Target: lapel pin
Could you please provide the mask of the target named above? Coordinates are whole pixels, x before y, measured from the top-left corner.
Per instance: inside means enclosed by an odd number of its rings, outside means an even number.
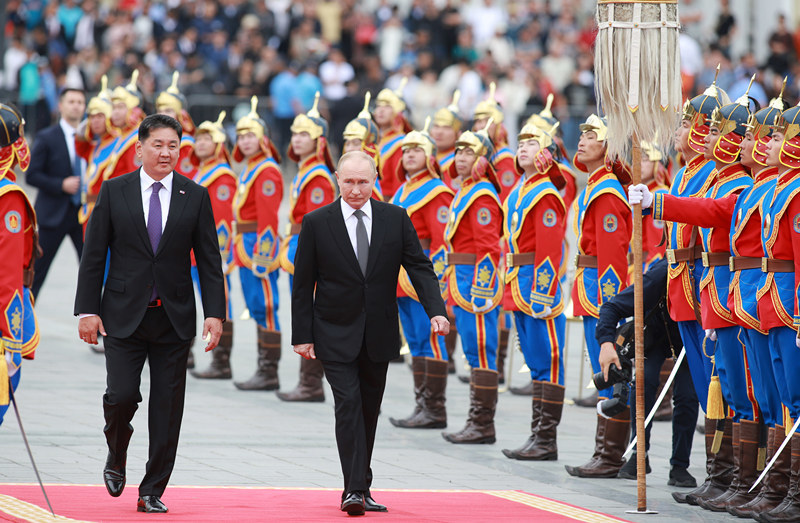
[[[181,194],[185,194],[185,191],[183,190],[179,190],[180,195]]]

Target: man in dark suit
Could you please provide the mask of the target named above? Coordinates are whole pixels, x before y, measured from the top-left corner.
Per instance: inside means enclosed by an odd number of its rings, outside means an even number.
[[[33,146],[30,167],[26,176],[27,183],[39,189],[34,206],[39,220],[39,240],[43,254],[35,263],[35,273],[31,291],[37,297],[53,260],[66,235],[70,237],[80,260],[83,244],[83,232],[78,220],[78,210],[81,203],[80,198],[81,179],[86,164],[75,151],[75,134],[85,112],[86,100],[83,90],[67,88],[60,93],[58,106],[60,117],[58,124],[43,129],[37,133]]]
[[[80,314],[79,333],[84,341],[95,345],[98,331],[104,336],[107,374],[107,387],[103,402],[106,425],[104,429],[109,451],[104,471],[104,483],[112,496],[120,496],[125,485],[125,468],[127,448],[133,429],[130,423],[141,399],[139,388],[144,360],[149,360],[151,380],[149,409],[150,451],[145,475],[140,484],[137,509],[142,512],[166,512],[168,508],[160,501],[174,466],[184,402],[187,357],[196,326],[190,252],[194,251],[199,276],[204,315],[203,338],[209,339],[206,351],[213,349],[219,340],[225,315],[225,295],[221,262],[210,199],[206,189],[173,172],[179,156],[181,127],[177,120],[165,115],[151,115],[140,124],[136,152],[142,163],[141,169],[104,182],[87,228],[85,248],[79,271],[74,314]],[[107,279],[103,288],[106,254],[110,249],[110,264]]]
[[[372,479],[370,463],[389,361],[398,357],[400,345],[396,291],[401,266],[407,271],[424,308],[430,318],[433,332],[446,335],[450,326],[431,261],[424,254],[412,222],[403,208],[370,199],[377,174],[373,158],[360,150],[341,156],[336,174],[341,196],[337,201],[306,215],[303,220],[296,254],[292,306],[292,343],[296,352],[306,359],[320,359],[334,395],[337,445],[344,478],[341,510],[351,515],[362,515],[366,511],[387,511],[386,507],[375,502],[369,492]]]

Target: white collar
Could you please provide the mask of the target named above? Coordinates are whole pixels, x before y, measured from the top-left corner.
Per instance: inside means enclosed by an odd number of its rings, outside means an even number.
[[[72,139],[77,131],[77,129],[68,123],[64,118],[59,118],[59,125],[67,138]]]
[[[356,209],[352,208],[343,198],[340,198],[342,212],[345,219],[347,219],[355,213]],[[367,218],[372,219],[372,214],[371,199],[369,199],[361,208]]]
[[[143,192],[151,187],[157,181],[151,177],[146,172],[142,166],[140,169],[140,181],[141,191]],[[165,177],[160,181],[164,189],[165,189],[169,192],[171,192],[173,181],[173,176],[174,172],[171,172]]]

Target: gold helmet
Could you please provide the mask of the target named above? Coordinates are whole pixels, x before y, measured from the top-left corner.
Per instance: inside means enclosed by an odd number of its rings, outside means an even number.
[[[785,105],[783,99],[783,95],[787,80],[785,76],[780,93],[777,97],[771,100],[768,106],[758,111],[751,115],[748,121],[746,130],[752,132],[756,143],[753,149],[752,158],[759,164],[763,166],[767,166],[767,153],[766,149],[771,137],[773,129],[773,125],[778,117],[785,109]]]
[[[139,75],[138,69],[135,69],[132,74],[130,81],[126,86],[117,86],[112,92],[111,99],[112,103],[121,102],[125,103],[129,111],[140,107],[142,100],[142,96],[137,87],[137,83]]]
[[[319,91],[316,91],[312,108],[307,113],[297,115],[292,123],[291,128],[291,133],[298,133],[307,132],[311,138],[315,140],[320,137],[326,137],[328,128],[328,124],[321,116],[318,110],[318,104],[320,96]]]
[[[406,104],[402,96],[403,91],[408,81],[408,77],[403,77],[400,82],[396,90],[392,90],[388,88],[381,89],[376,98],[376,106],[382,106],[387,105],[392,107],[392,108],[396,114],[402,114],[406,109]]]
[[[554,144],[551,134],[537,126],[529,122],[525,124],[518,134],[518,142],[526,141],[533,139],[539,143],[540,148],[545,149],[551,148]],[[555,123],[554,130],[558,128],[559,124]]]
[[[30,163],[30,150],[24,135],[24,120],[17,108],[10,104],[0,103],[0,149],[2,153],[0,160],[0,179],[7,178],[13,181],[17,180],[14,168],[17,163],[22,171],[26,171]]]
[[[494,153],[494,146],[488,134],[488,130],[494,120],[490,117],[485,127],[479,131],[466,131],[461,134],[457,140],[455,146],[456,150],[467,147],[473,150],[476,156],[482,156],[489,160]]]
[[[504,117],[499,105],[495,98],[496,86],[495,82],[491,82],[489,88],[489,94],[486,100],[484,100],[478,103],[474,111],[474,119],[477,120],[487,118],[491,118],[495,124],[501,124]],[[489,125],[487,122],[487,129]]]
[[[90,117],[96,114],[103,114],[107,119],[110,118],[112,106],[111,98],[112,94],[111,90],[108,89],[108,80],[107,75],[103,75],[101,79],[101,88],[97,95],[91,98],[87,105],[87,113]]]
[[[554,99],[554,95],[551,93],[547,96],[545,108],[537,114],[534,114],[530,116],[526,123],[531,124],[537,127],[552,136],[554,135],[559,123],[553,115],[551,110]]]
[[[224,143],[228,140],[222,123],[226,115],[226,111],[222,110],[219,115],[218,119],[214,122],[208,120],[203,122],[198,126],[196,134],[199,135],[208,133],[211,137],[212,141],[217,144]]]
[[[730,103],[730,99],[725,91],[719,88],[716,83],[720,68],[718,64],[714,80],[710,86],[700,95],[686,101],[683,107],[682,119],[691,121],[688,142],[691,149],[698,153],[704,153],[705,149],[705,139],[710,131],[709,122],[711,116],[715,109]]]
[[[429,115],[426,119],[424,127],[421,131],[414,130],[406,134],[402,141],[401,146],[403,150],[419,147],[424,151],[427,157],[431,157],[436,155],[436,148],[435,143],[429,133],[429,127],[431,122],[431,118]]]
[[[738,160],[741,151],[741,147],[747,128],[747,124],[751,117],[749,91],[757,75],[753,74],[745,93],[733,103],[714,108],[710,120],[710,126],[716,127],[719,131],[720,136],[714,145],[712,152],[714,159],[722,163],[729,164]]]
[[[451,103],[447,106],[436,111],[433,117],[433,125],[445,127],[452,127],[454,130],[459,131],[463,125],[463,121],[460,115],[458,104],[460,97],[460,90],[456,90],[453,95]]]
[[[608,128],[606,119],[593,114],[591,114],[584,123],[580,124],[579,128],[582,134],[583,133],[592,131],[596,133],[597,139],[598,141],[605,142],[607,138]]]
[[[377,143],[379,139],[379,131],[376,125],[372,119],[369,110],[369,106],[371,95],[368,91],[365,96],[364,107],[357,117],[348,123],[343,132],[343,136],[344,140],[349,140],[356,139],[361,140],[363,144]]]
[[[251,109],[249,113],[237,121],[236,128],[236,135],[243,135],[251,132],[255,134],[259,140],[264,138],[266,134],[267,128],[266,124],[262,118],[257,113],[258,98],[254,95],[251,99]]]
[[[155,105],[157,111],[161,111],[166,108],[174,110],[176,114],[180,114],[187,106],[186,100],[185,96],[181,93],[178,87],[179,71],[174,71],[172,78],[172,84],[164,91],[163,91],[157,96]]]

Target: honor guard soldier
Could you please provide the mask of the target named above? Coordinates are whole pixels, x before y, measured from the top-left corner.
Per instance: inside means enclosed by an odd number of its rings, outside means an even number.
[[[81,130],[76,134],[76,152],[87,161],[87,167],[81,187],[81,201],[82,205],[79,211],[79,221],[83,226],[85,234],[86,225],[93,209],[103,181],[103,172],[107,163],[110,159],[117,137],[117,130],[112,124],[111,119],[112,109],[111,92],[107,87],[107,76],[103,75],[101,81],[101,88],[99,93],[88,102],[87,107],[88,119]]]
[[[183,130],[180,145],[180,153],[176,172],[193,179],[197,171],[197,167],[192,161],[192,155],[194,151],[194,136],[196,131],[194,123],[187,110],[188,106],[185,96],[181,93],[178,87],[179,71],[174,71],[171,85],[157,96],[155,105],[157,113],[171,116],[180,122]]]
[[[769,275],[761,271],[761,259],[765,256],[761,240],[763,207],[765,194],[777,183],[777,150],[773,159],[775,165],[768,165],[767,146],[772,139],[773,123],[785,108],[781,95],[771,101],[769,105],[751,116],[742,145],[742,163],[749,166],[754,179],[753,187],[742,192],[735,204],[730,240],[732,255],[729,262],[732,273],[729,298],[729,305],[737,321],[744,329],[748,360],[752,359],[751,368],[756,369],[751,375],[761,418],[767,429],[765,463],[772,459],[785,436],[783,409],[775,371],[776,366],[772,359],[767,331],[762,329],[758,314],[758,300],[757,291],[762,277]],[[779,456],[760,485],[755,498],[747,503],[727,508],[728,512],[739,517],[750,517],[773,510],[785,499],[789,485],[790,452],[783,451]]]
[[[585,341],[594,374],[601,370],[598,361],[600,348],[594,334],[601,305],[612,298],[625,287],[628,268],[627,257],[632,231],[631,212],[623,186],[630,182],[629,172],[621,160],[609,158],[607,152],[608,127],[606,121],[593,114],[580,127],[581,133],[575,165],[589,175],[587,185],[577,197],[573,205],[573,228],[577,238],[578,254],[576,261],[577,270],[572,291],[573,315],[583,317]],[[627,409],[609,419],[598,413],[594,453],[590,461],[579,467],[565,466],[570,475],[581,477],[615,477],[624,462],[622,458],[628,439],[630,413]],[[609,398],[609,390],[598,391],[601,398]]]
[[[664,163],[664,154],[652,144],[647,142],[641,142],[642,153],[641,166],[641,182],[646,185],[651,193],[668,192],[670,183],[669,173]],[[650,212],[642,217],[644,271],[646,272],[651,266],[663,258],[666,248],[663,241],[664,229],[664,223],[660,220],[654,220]],[[669,400],[665,396],[664,401]]]
[[[225,277],[226,305],[226,317],[219,343],[212,351],[212,360],[210,366],[204,371],[191,370],[192,377],[203,379],[228,379],[232,378],[230,362],[233,338],[233,315],[230,297],[230,272],[234,265],[233,254],[233,204],[237,188],[237,177],[230,164],[230,159],[226,147],[227,137],[222,123],[227,112],[222,111],[216,122],[205,121],[197,127],[192,156],[189,161],[198,168],[193,181],[207,188],[211,203]],[[201,284],[193,256],[192,277],[198,289]]]
[[[118,137],[114,146],[109,160],[103,174],[103,179],[107,180],[133,171],[141,167],[141,161],[137,156],[134,146],[138,140],[138,127],[145,115],[141,107],[142,96],[137,87],[138,75],[138,70],[134,70],[129,83],[125,86],[118,86],[112,92],[111,98],[112,106],[111,123],[117,129]]]
[[[436,144],[438,161],[444,182],[454,191],[458,190],[457,184],[459,179],[450,177],[450,168],[455,156],[455,143],[460,134],[464,122],[459,112],[458,104],[460,97],[460,91],[456,90],[449,105],[436,111],[433,117],[431,135]]]
[[[30,288],[33,280],[33,262],[39,251],[36,229],[36,218],[34,210],[24,191],[15,183],[16,177],[14,168],[18,166],[22,172],[27,170],[30,160],[30,152],[24,136],[23,120],[17,109],[12,106],[0,103],[0,186],[0,214],[3,220],[0,230],[0,255],[3,261],[3,269],[0,273],[0,298],[3,314],[0,324],[0,425],[10,403],[10,396],[17,388],[21,378],[20,367],[23,359],[33,359],[39,336]]]
[[[296,117],[291,126],[292,136],[288,152],[289,158],[298,163],[298,171],[292,182],[290,189],[289,233],[281,248],[280,257],[281,267],[290,274],[290,288],[293,280],[295,252],[303,218],[307,213],[333,202],[336,194],[333,177],[334,165],[331,158],[327,142],[328,124],[320,115],[317,109],[319,94],[317,92],[312,110]],[[289,392],[279,392],[278,397],[285,401],[304,401],[315,402],[324,401],[324,390],[322,386],[323,370],[321,362],[316,359],[306,359],[301,357],[299,382],[295,389]]]
[[[432,261],[434,270],[439,279],[442,294],[446,294],[444,233],[453,193],[441,180],[440,169],[436,159],[436,149],[433,139],[428,133],[429,117],[423,131],[412,131],[405,136],[402,143],[403,155],[403,167],[406,180],[395,193],[392,203],[406,209],[417,232],[422,248]],[[448,357],[444,337],[432,332],[430,321],[405,270],[401,269],[398,286],[398,304],[401,323],[412,357],[412,368],[416,406],[411,415],[404,419],[389,418],[394,426],[406,428],[445,428],[447,424],[445,401],[445,391],[448,371]]]
[[[563,240],[566,230],[567,209],[559,192],[565,181],[554,158],[555,145],[551,136],[532,124],[526,124],[519,133],[516,163],[523,175],[504,203],[504,238],[507,243],[504,309],[513,312],[521,349],[532,380],[532,404],[531,435],[522,446],[514,450],[503,449],[503,454],[510,458],[521,460],[556,460],[558,456],[556,436],[562,413],[564,397],[564,353],[566,318],[564,314],[564,297],[559,274],[565,254]]]
[[[800,159],[800,106],[793,106],[777,117],[773,127],[773,138],[767,147],[768,163],[772,163],[777,159],[779,173],[776,184],[770,186],[763,199],[762,244],[764,251],[762,262],[762,276],[757,291],[758,301],[758,313],[762,329],[767,331],[775,376],[782,402],[788,413],[785,423],[787,427],[800,417],[800,384],[796,378],[800,373],[800,350],[798,300],[800,287],[800,221]],[[786,497],[778,506],[764,513],[756,514],[759,520],[771,523],[796,521],[800,520],[800,441],[800,433],[794,432],[785,436],[790,438],[790,482]],[[776,432],[775,438],[784,439]]]
[[[754,185],[747,169],[740,161],[741,148],[750,114],[748,92],[734,103],[721,106],[713,111],[710,122],[710,130],[705,139],[705,158],[715,162],[714,183],[704,198],[678,197],[661,192],[654,198],[643,184],[630,187],[631,202],[636,203],[639,198],[644,209],[657,201],[658,218],[678,223],[686,223],[700,228],[699,234],[703,245],[702,261],[704,267],[700,283],[701,320],[706,333],[704,343],[705,353],[714,355],[714,365],[720,380],[721,390],[726,403],[734,412],[733,418],[725,420],[725,424],[731,424],[731,439],[724,438],[716,459],[726,456],[733,461],[733,477],[730,483],[720,482],[719,488],[710,489],[704,494],[695,496],[699,506],[715,511],[725,511],[729,500],[737,506],[750,501],[755,495],[747,492],[757,477],[756,462],[760,429],[755,417],[758,407],[751,386],[750,367],[745,359],[745,348],[742,330],[729,307],[730,260],[730,237],[734,207],[740,194]],[[709,402],[718,401],[722,398],[709,398]]]
[[[496,442],[494,422],[498,383],[497,362],[499,305],[502,299],[503,285],[500,261],[503,212],[498,195],[500,185],[490,161],[494,148],[485,129],[477,132],[466,131],[457,139],[455,160],[451,168],[451,176],[460,176],[460,186],[451,205],[445,235],[447,272],[448,300],[453,307],[462,343],[462,349],[471,368],[470,387],[470,407],[466,426],[459,432],[442,434],[445,439],[453,443],[492,443]]]
[[[402,97],[403,90],[407,82],[407,78],[403,78],[395,91],[385,88],[380,91],[376,98],[376,106],[373,113],[374,120],[380,132],[380,141],[378,145],[380,160],[380,182],[383,196],[389,202],[403,181],[402,156],[401,142],[406,132],[410,132],[412,129],[405,115],[406,104]]]
[[[380,172],[380,157],[378,152],[377,143],[379,141],[380,133],[369,111],[369,105],[371,96],[368,91],[365,96],[364,107],[357,117],[349,122],[346,126],[343,132],[343,152],[362,151],[368,154],[373,159],[379,174]],[[379,201],[383,201],[380,185],[377,179],[373,189],[373,198]]]
[[[560,135],[560,123],[554,116],[551,109],[554,98],[552,93],[547,96],[545,107],[541,112],[531,115],[525,123],[532,124],[551,136],[556,146],[556,152],[554,156],[565,180],[565,185],[560,191],[561,195],[568,210],[571,209],[577,190],[576,178],[573,167],[570,162],[567,153]]]
[[[233,215],[235,220],[233,249],[235,262],[239,269],[240,280],[245,301],[251,316],[257,322],[257,366],[255,374],[245,382],[234,382],[239,390],[275,390],[279,387],[278,364],[281,353],[281,337],[278,313],[279,304],[277,283],[279,275],[277,257],[279,244],[278,227],[278,212],[283,194],[283,178],[279,167],[280,157],[268,137],[266,125],[257,112],[257,97],[253,96],[251,100],[251,111],[236,123],[237,140],[233,152],[233,159],[238,162],[246,162],[238,178],[238,186],[233,201]]]
[[[501,186],[499,197],[502,203],[516,184],[520,177],[515,166],[515,157],[508,145],[508,133],[503,124],[504,116],[499,104],[495,98],[496,84],[492,81],[487,99],[478,103],[474,111],[473,132],[485,129],[494,147],[494,152],[490,160],[500,182]],[[491,118],[492,124],[488,124]]]

